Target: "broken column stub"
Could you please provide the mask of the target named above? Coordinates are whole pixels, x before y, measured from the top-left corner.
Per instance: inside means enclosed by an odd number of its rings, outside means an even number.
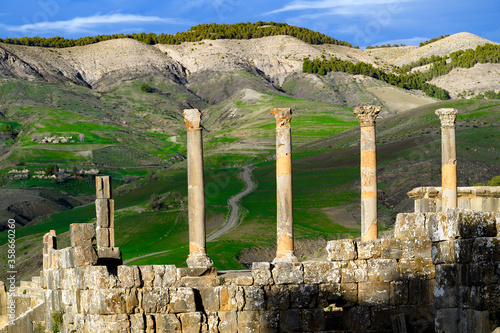
[[[43,269],[50,269],[52,265],[52,250],[56,250],[57,248],[57,240],[56,231],[54,230],[50,230],[50,232],[46,233],[43,237]]]
[[[361,133],[361,188],[361,241],[367,241],[378,238],[377,192],[376,154],[375,120],[381,110],[381,106],[359,106],[354,109],[354,114],[356,114],[360,121]]]
[[[274,115],[276,120],[276,166],[277,188],[277,252],[274,262],[298,262],[294,252],[293,219],[292,204],[292,154],[291,132],[290,123],[292,116],[291,108],[273,108],[270,113]]]
[[[121,253],[119,248],[115,247],[114,228],[114,201],[112,197],[111,181],[109,176],[96,176],[96,199],[95,203],[96,207],[96,215],[97,219],[96,224],[96,238],[97,252],[99,259],[108,259],[121,260]]]
[[[442,152],[442,187],[441,191],[442,203],[442,210],[445,211],[449,208],[453,208],[457,207],[457,169],[456,152],[455,129],[455,123],[458,112],[453,108],[440,108],[435,111],[435,114],[439,116],[441,122]]]
[[[189,232],[189,255],[186,262],[189,268],[195,268],[212,267],[213,263],[206,252],[206,228],[204,183],[203,164],[203,147],[201,127],[200,125],[202,113],[197,109],[184,109],[183,114],[187,131],[187,152],[188,174],[188,210]]]

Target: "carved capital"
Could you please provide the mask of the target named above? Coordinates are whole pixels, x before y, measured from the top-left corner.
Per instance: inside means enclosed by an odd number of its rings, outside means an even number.
[[[202,112],[197,109],[186,109],[183,111],[183,115],[185,122],[187,130],[192,130],[199,129],[201,120]]]
[[[290,122],[292,117],[292,112],[290,108],[274,108],[272,109],[271,109],[270,113],[274,115],[276,120],[276,127],[290,126]]]
[[[361,127],[374,126],[375,124],[375,120],[382,109],[382,107],[380,106],[366,105],[368,106],[359,106],[354,109],[353,112],[359,118]]]
[[[453,108],[440,108],[435,111],[435,114],[439,116],[441,123],[441,127],[455,127],[455,123],[458,112],[457,109]]]

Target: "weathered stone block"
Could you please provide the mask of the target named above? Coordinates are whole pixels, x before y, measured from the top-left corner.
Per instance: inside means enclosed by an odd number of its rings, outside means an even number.
[[[245,304],[245,296],[243,287],[237,286],[233,286],[229,285],[231,286],[218,287],[220,291],[219,290],[220,296],[220,309],[224,311],[235,311],[242,310]]]
[[[234,272],[229,272],[218,278],[221,279],[226,284],[236,285],[243,286],[249,286],[253,285],[253,281],[252,273],[250,272],[244,272],[232,271]]]
[[[75,267],[90,266],[94,266],[97,262],[98,258],[97,254],[95,250],[92,246],[79,246],[72,248],[74,252],[73,256]]]
[[[447,211],[448,235],[449,239],[484,237],[496,237],[496,215],[492,212],[479,212],[463,209],[452,209]]]
[[[208,311],[210,312],[206,312],[206,316],[207,328],[208,333],[219,333],[218,324],[219,326],[219,318],[217,312],[212,312]],[[202,332],[204,329],[204,327],[202,327]]]
[[[131,314],[130,317],[130,324],[131,332],[138,333],[144,333],[146,328],[145,319],[145,318],[144,314]]]
[[[362,242],[357,242],[357,247],[358,259],[363,260],[375,258],[380,258],[383,252],[388,248],[390,241],[389,239],[375,239],[370,241]]]
[[[138,292],[136,288],[131,288],[133,289],[126,289],[124,292],[124,303],[126,313],[130,314],[133,313],[137,312],[139,304],[139,301]]]
[[[344,283],[359,282],[363,282],[368,280],[368,266],[366,260],[350,260],[343,266],[341,271],[342,273],[342,277],[341,282]]]
[[[243,310],[248,311],[265,310],[265,304],[264,293],[263,289],[259,286],[247,286],[243,287],[245,298],[245,304]]]
[[[71,247],[82,246],[92,246],[96,244],[96,235],[95,233],[96,227],[95,223],[74,223],[70,225],[70,229]]]
[[[210,311],[214,312],[219,310],[220,306],[220,288],[204,287],[200,288],[198,288],[200,294],[203,307],[203,308],[205,312]]]
[[[94,289],[109,288],[110,286],[110,276],[107,270],[106,266],[92,266],[85,269],[84,274],[84,285],[86,289],[91,289],[96,290]]]
[[[219,311],[218,313],[219,319],[219,323],[218,328],[220,333],[238,333],[238,327],[237,312],[235,311]]]
[[[319,305],[323,306],[324,304],[325,307],[330,304],[335,304],[338,306],[353,306],[358,303],[358,283],[342,283],[340,284],[320,284],[319,287],[318,301]]]
[[[177,282],[177,269],[175,265],[166,265],[164,266],[165,270],[162,280],[162,286],[165,287],[169,287],[173,285]]]
[[[386,247],[382,248],[383,251],[380,257],[383,259],[399,259],[405,256],[405,253],[409,252],[402,249],[402,239],[397,239],[391,238],[387,240],[388,244]]]
[[[290,292],[290,297],[289,295],[290,303],[290,308],[294,309],[295,308],[303,309],[310,308],[315,308],[317,303],[318,286],[314,284],[312,285],[293,285],[289,286]]]
[[[488,262],[483,262],[475,263],[470,263],[467,271],[467,278],[464,284],[471,285],[485,285],[498,284],[500,281],[500,263]]]
[[[350,329],[355,330],[367,330],[370,326],[370,309],[366,307],[358,306],[357,307],[349,308],[345,309],[343,318],[344,326]]]
[[[120,286],[124,288],[132,288],[137,287],[135,288],[141,287],[142,283],[140,278],[140,274],[138,266],[132,266],[120,265],[117,269],[118,278],[120,283]]]
[[[270,289],[266,291],[265,295],[266,301],[266,308],[273,311],[280,310],[286,310],[290,308],[290,298],[291,290],[289,285],[272,285]]]
[[[146,329],[145,333],[156,333],[156,327],[153,315],[146,314],[145,316],[146,320]]]
[[[200,312],[192,312],[188,313],[183,313],[179,314],[179,318],[181,322],[182,332],[185,333],[198,333],[201,331],[203,320],[204,315]]]
[[[180,280],[182,277],[187,276],[217,276],[217,269],[214,267],[196,267],[194,268],[177,268],[177,280]]]
[[[365,306],[384,305],[388,305],[390,300],[390,282],[360,282],[358,285],[358,301],[360,305]]]
[[[440,213],[428,213],[427,216],[429,228],[429,238],[431,242],[435,242],[444,241],[448,240],[447,219],[445,211]]]
[[[435,266],[435,275],[436,281],[439,285],[448,286],[457,286],[467,284],[468,266],[465,264],[441,264]]]
[[[112,192],[111,181],[109,176],[99,176],[97,177],[96,178],[96,198],[101,199],[110,199],[112,196]]]
[[[356,244],[354,240],[348,239],[343,239],[339,240],[334,240],[327,243],[326,249],[328,257],[328,260],[333,261],[352,260],[357,259],[358,254],[357,253]]]
[[[121,261],[122,257],[121,250],[117,247],[102,247],[97,249],[97,254],[100,259],[113,259],[119,261]]]
[[[261,322],[260,315],[260,311],[241,311],[237,313],[238,319],[238,333],[252,333],[260,331]]]
[[[447,286],[439,285],[434,288],[433,298],[434,300],[434,307],[438,309],[451,308],[466,307],[470,304],[471,298],[471,287],[467,286]]]
[[[414,242],[414,257],[419,258],[431,258],[431,252],[432,244],[429,239],[415,239]]]
[[[157,333],[173,333],[178,332],[178,333],[182,332],[181,327],[181,323],[177,317],[173,314],[157,314],[154,316],[155,320]]]
[[[394,231],[394,237],[400,239],[407,239],[420,238],[427,237],[428,231],[428,227],[426,223],[426,217],[424,213],[403,213],[397,215]]]
[[[495,320],[491,323],[490,315],[490,311],[479,311],[471,309],[463,309],[462,314],[460,326],[461,326],[462,332],[489,333],[500,333],[500,327],[497,327],[499,321]]]
[[[433,296],[434,288],[437,284],[435,280],[429,280],[417,279],[415,280],[409,280],[409,304],[415,305],[419,305],[423,304],[428,305],[433,305]]]
[[[260,314],[261,314],[260,321],[260,333],[275,333],[279,332],[279,312],[277,311],[261,311]]]
[[[279,320],[280,318],[280,331],[285,332],[301,332],[302,328],[302,310],[295,310],[291,309],[293,310],[288,310],[280,311]]]
[[[114,219],[114,213],[111,206],[113,205],[111,199],[95,199],[96,213],[96,218],[97,216],[96,225],[97,228],[111,228],[114,224],[112,220]]]
[[[387,282],[397,280],[399,277],[399,273],[397,265],[397,261],[394,259],[372,259],[368,261],[368,280],[371,282]]]
[[[127,332],[130,328],[130,323],[128,315],[120,314],[122,315],[91,315],[87,316],[87,322],[88,332],[98,333],[121,332]]]
[[[404,258],[399,260],[398,264],[399,278],[408,279],[433,279],[435,275],[435,266],[430,258],[422,258],[404,259]]]
[[[497,261],[500,256],[500,237],[487,237],[483,238],[476,238],[473,243],[472,254],[471,258],[472,262],[493,261]]]
[[[75,267],[74,260],[74,253],[73,248],[69,247],[59,250],[58,249],[59,255],[57,258],[58,261],[57,265],[59,269],[64,269],[71,268]]]
[[[170,298],[170,302],[168,306],[168,313],[177,313],[196,312],[195,296],[193,290],[193,289],[185,287],[181,287],[177,288],[170,288],[169,291]]]
[[[432,257],[432,261],[434,265],[445,263],[466,263],[471,261],[473,251],[474,239],[458,239],[460,240],[440,241],[442,242],[433,243],[431,253]]]
[[[276,284],[298,284],[304,282],[304,274],[302,265],[297,263],[279,262],[274,265],[272,272],[273,279]]]
[[[341,278],[341,264],[337,262],[323,261],[314,261],[310,262],[303,262],[304,276],[304,283],[313,283],[317,284],[322,283],[339,283]]]
[[[451,308],[447,309],[439,309],[437,312],[435,322],[435,331],[438,333],[457,333],[461,332],[462,310],[461,308]]]
[[[96,232],[96,238],[97,246],[100,247],[110,247],[109,230],[108,228],[97,227]]]
[[[408,304],[409,300],[409,285],[408,281],[391,281],[390,284],[390,305],[404,305]]]
[[[273,282],[271,270],[271,264],[267,262],[254,262],[252,265],[252,276],[254,280],[254,284],[259,285],[268,285],[273,284]]]
[[[207,286],[219,286],[223,280],[224,279],[213,276],[205,276],[195,277],[187,276],[181,278],[181,284],[182,286],[195,288]]]
[[[154,288],[144,287],[142,291],[143,296],[142,299],[142,304],[144,312],[148,314],[161,313],[166,313],[169,302],[169,290],[166,288],[158,289],[160,288]]]
[[[325,314],[323,309],[304,309],[302,312],[302,330],[305,332],[317,332],[324,331],[326,325],[325,318]]]

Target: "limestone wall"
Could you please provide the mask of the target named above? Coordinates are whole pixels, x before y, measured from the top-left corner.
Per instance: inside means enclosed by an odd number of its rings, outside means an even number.
[[[458,199],[458,208],[469,209],[476,211],[493,211],[500,212],[500,186],[477,186],[475,187],[460,187],[457,189]],[[440,195],[441,187],[418,187],[408,193],[409,197],[415,200],[415,213],[434,212],[442,212],[442,200]]]

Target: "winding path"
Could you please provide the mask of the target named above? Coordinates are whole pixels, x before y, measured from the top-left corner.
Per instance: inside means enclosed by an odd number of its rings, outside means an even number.
[[[219,237],[231,229],[237,224],[239,215],[239,211],[240,207],[238,203],[241,199],[253,191],[255,187],[255,185],[252,180],[251,174],[252,170],[251,165],[243,166],[242,178],[246,184],[246,188],[241,192],[230,198],[228,201],[231,208],[231,212],[229,218],[224,226],[213,233],[207,238],[207,242],[212,241]]]
[[[229,218],[224,226],[213,233],[207,238],[207,242],[212,241],[219,237],[230,230],[237,224],[239,215],[239,211],[240,207],[238,203],[241,199],[253,191],[255,187],[255,185],[252,180],[251,174],[252,170],[251,165],[243,166],[242,178],[246,184],[246,188],[241,192],[235,195],[228,200],[229,204],[231,208],[231,212]],[[168,253],[173,250],[166,250],[164,251],[156,252],[143,255],[128,259],[123,262],[126,264],[136,260],[160,254]]]

